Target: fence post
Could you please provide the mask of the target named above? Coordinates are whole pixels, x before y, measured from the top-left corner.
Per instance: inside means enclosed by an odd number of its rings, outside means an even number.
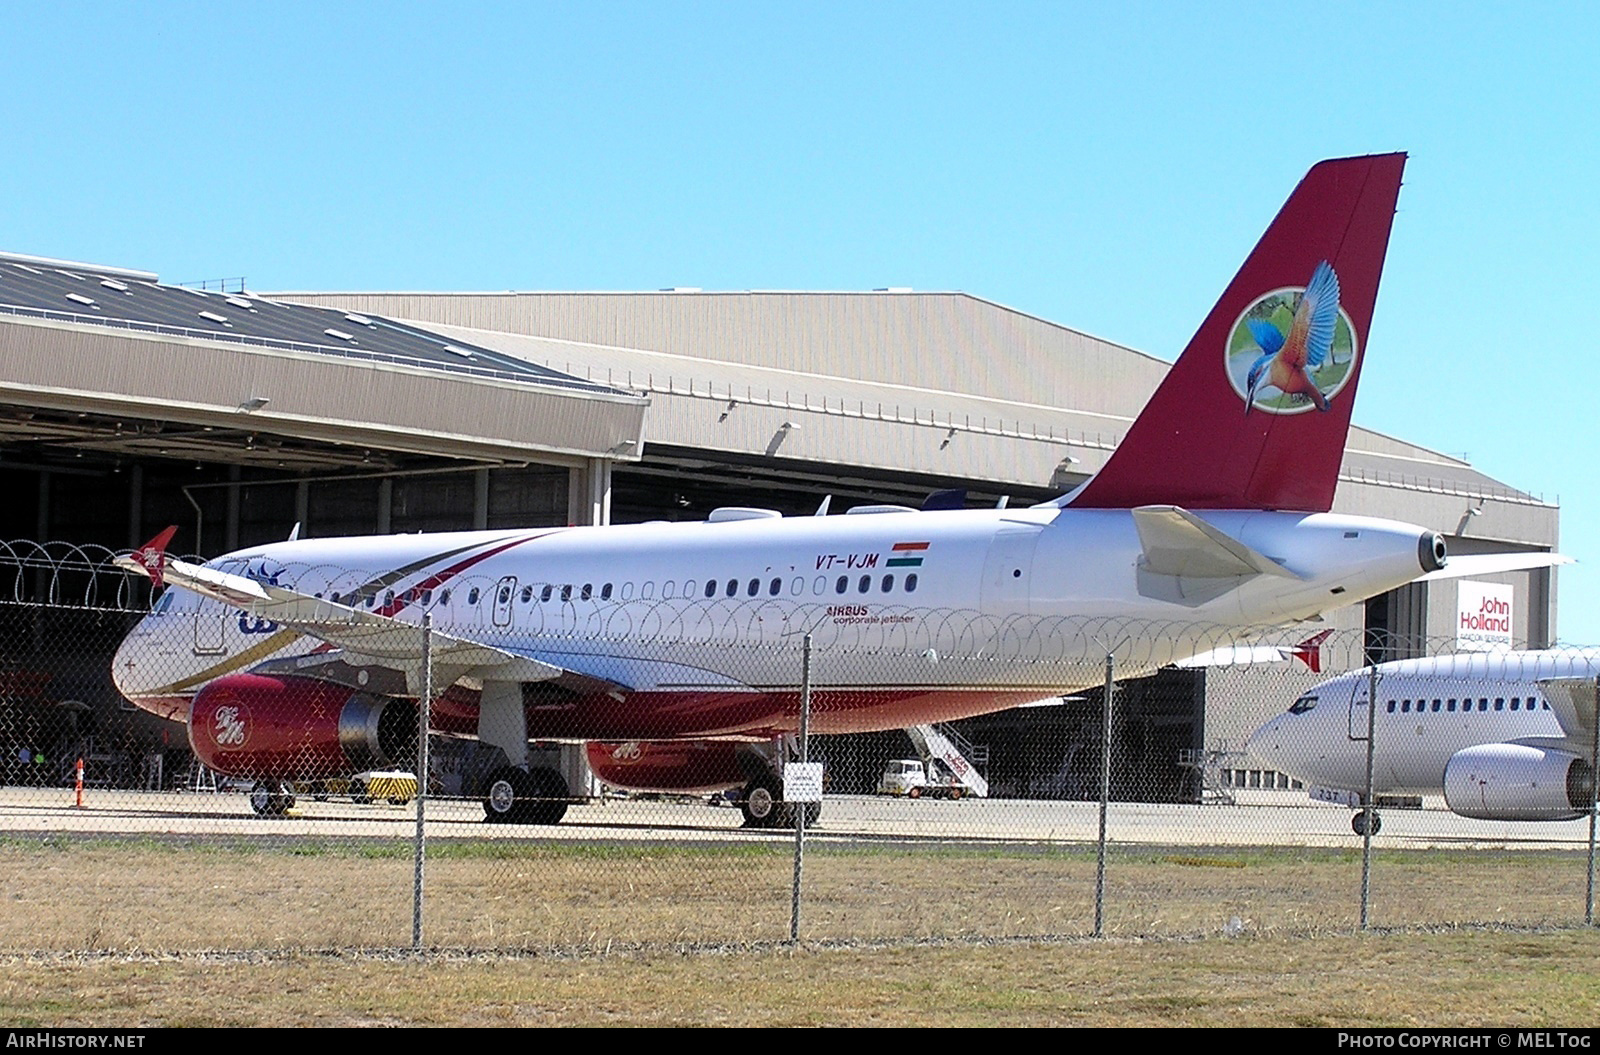
[[[1106,654],[1102,715],[1102,742],[1096,876],[1094,902],[1094,935],[1101,938],[1104,934],[1104,900],[1107,841],[1107,817],[1110,788],[1112,703],[1115,687],[1115,662],[1114,651]]]
[[[790,942],[797,942],[799,934],[801,897],[805,839],[805,816],[807,803],[802,802],[791,805],[795,819],[795,845],[791,900]],[[812,636],[808,633],[803,637],[800,712],[800,760],[802,764],[809,763],[808,741],[811,700],[811,658]]]
[[[1596,866],[1596,842],[1597,800],[1600,796],[1600,677],[1595,680],[1596,704],[1595,717],[1592,721],[1592,736],[1590,761],[1591,769],[1591,787],[1588,798],[1589,823],[1585,921],[1586,925],[1592,925],[1594,921]]]
[[[1377,688],[1379,680],[1377,661],[1374,657],[1369,672],[1367,708],[1366,759],[1362,833],[1363,839],[1362,874],[1360,896],[1359,929],[1365,931],[1369,928],[1370,896],[1371,849],[1373,830],[1376,818],[1374,782],[1375,718],[1377,706]]]
[[[414,841],[414,865],[412,943],[413,950],[420,950],[422,941],[422,924],[424,899],[425,831],[425,806],[428,791],[430,714],[433,691],[433,673],[431,661],[431,612],[422,616],[421,689],[418,705],[418,731],[416,809],[416,819]]]

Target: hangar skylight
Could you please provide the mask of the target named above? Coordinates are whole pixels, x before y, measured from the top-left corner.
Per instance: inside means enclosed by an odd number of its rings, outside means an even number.
[[[373,315],[254,297],[243,290],[229,293],[163,284],[150,272],[0,252],[0,269],[6,280],[0,290],[0,316],[23,318],[54,318],[77,325],[115,325],[119,330],[229,342],[312,354],[358,359],[598,393],[619,393],[620,388],[571,376],[509,355],[443,338],[417,326]],[[86,281],[120,294],[102,304],[78,291]],[[224,313],[213,310],[226,304],[233,310]],[[191,297],[208,302],[197,305]]]

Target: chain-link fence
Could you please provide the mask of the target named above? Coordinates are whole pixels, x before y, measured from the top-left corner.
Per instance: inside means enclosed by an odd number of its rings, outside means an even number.
[[[363,574],[275,570],[283,584],[316,581],[315,605],[291,626],[173,588],[159,594],[110,565],[107,551],[10,544],[0,554],[0,868],[12,910],[0,916],[0,950],[442,946],[539,948],[838,939],[1296,932],[1399,925],[1592,920],[1595,688],[1600,652],[1454,652],[1450,644],[1294,629],[1238,637],[1177,624],[992,619],[980,613],[810,602],[807,583],[676,583],[636,597],[589,586],[462,579],[396,592]]]

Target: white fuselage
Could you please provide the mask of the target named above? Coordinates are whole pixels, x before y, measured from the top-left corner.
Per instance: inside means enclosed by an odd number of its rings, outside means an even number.
[[[1438,795],[1444,792],[1446,767],[1454,756],[1468,748],[1536,739],[1560,739],[1565,735],[1538,683],[1542,680],[1600,675],[1600,650],[1474,653],[1380,664],[1373,738],[1373,781],[1376,794]],[[1246,750],[1255,763],[1288,774],[1311,787],[1361,792],[1366,786],[1369,670],[1360,670],[1325,681],[1300,697],[1290,710],[1271,719],[1250,735]]]
[[[917,704],[873,713],[872,692],[934,687],[950,690],[929,721],[978,713],[1098,682],[1109,650],[1127,674],[1147,671],[1261,628],[1299,619],[1393,588],[1423,573],[1418,550],[1429,533],[1407,524],[1326,514],[1205,512],[1205,522],[1291,573],[1248,576],[1205,603],[1186,606],[1140,592],[1141,540],[1129,511],[1041,507],[1013,510],[880,513],[798,518],[757,517],[710,522],[299,540],[248,548],[208,564],[411,623],[428,613],[439,632],[501,646],[628,687],[638,698],[682,692],[794,690],[799,668],[772,660],[778,646],[795,646],[809,633],[821,660],[812,666],[815,685],[863,690],[861,721],[838,719],[834,730],[915,724]],[[288,629],[182,591],[174,591],[130,635],[116,656],[115,679],[122,694],[145,708],[178,718],[199,686],[266,660],[306,653],[322,647],[312,631]]]

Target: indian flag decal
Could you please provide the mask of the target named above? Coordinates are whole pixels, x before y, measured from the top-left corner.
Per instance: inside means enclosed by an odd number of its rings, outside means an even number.
[[[903,542],[895,543],[891,548],[891,554],[886,562],[886,567],[920,567],[923,562],[923,552],[929,548],[930,543],[925,541],[919,542]]]

